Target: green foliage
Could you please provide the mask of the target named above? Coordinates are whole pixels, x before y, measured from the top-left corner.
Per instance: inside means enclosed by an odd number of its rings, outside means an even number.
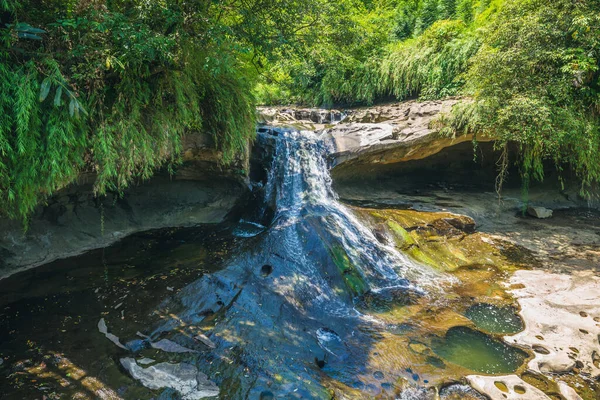
[[[441,14],[439,4],[439,0],[424,0],[421,7],[420,16],[418,22],[418,29],[421,33],[424,31],[441,17]]]
[[[439,98],[458,94],[463,84],[462,74],[467,70],[470,58],[476,53],[479,47],[479,41],[467,31],[465,24],[461,21],[449,21],[443,20],[435,23],[419,37],[410,41],[402,42],[390,48],[388,55],[381,60],[378,73],[380,81],[378,86],[381,94],[390,94],[397,98],[402,99],[412,96],[419,96],[425,99]]]
[[[465,23],[469,24],[473,21],[474,15],[473,4],[472,0],[459,0],[456,11],[457,17]]]
[[[95,192],[120,191],[132,183],[149,178],[159,167],[171,169],[179,163],[183,136],[200,132],[209,133],[226,164],[243,153],[254,132],[254,102],[269,104],[301,103],[314,105],[369,104],[380,100],[414,98],[431,99],[463,94],[472,98],[442,121],[445,132],[494,135],[503,150],[509,142],[517,142],[524,183],[543,178],[543,161],[552,160],[560,171],[569,165],[582,181],[584,193],[600,180],[599,86],[600,8],[597,1],[543,0],[199,0],[186,1],[96,0],[0,1],[3,18],[0,29],[0,213],[26,220],[38,203],[86,171],[96,173]]]
[[[439,121],[445,132],[453,134],[493,135],[501,152],[499,183],[500,187],[508,164],[507,143],[517,143],[519,163],[525,188],[533,180],[544,179],[544,163],[550,159],[560,172],[568,168],[575,172],[582,184],[582,194],[588,194],[600,178],[600,4],[592,0],[573,2],[568,0],[391,0],[373,2],[349,1],[341,2],[349,11],[332,19],[329,27],[322,28],[326,38],[308,46],[303,57],[293,57],[270,64],[269,71],[276,71],[281,78],[268,84],[269,93],[278,93],[277,102],[284,103],[280,96],[289,94],[286,101],[321,105],[344,104],[369,104],[380,100],[413,98],[432,99],[456,95],[467,96],[474,100],[456,107],[452,115]],[[270,97],[261,95],[259,101],[268,101]],[[363,27],[374,25],[378,28],[369,30]]]
[[[543,160],[552,160],[560,172],[567,166],[574,170],[582,183],[582,193],[586,194],[600,179],[600,77],[599,73],[600,5],[592,2],[581,2],[574,5],[570,1],[512,0],[506,2],[496,18],[486,27],[483,46],[472,60],[472,67],[467,75],[465,92],[474,95],[475,102],[454,113],[452,124],[457,131],[466,129],[481,134],[488,134],[498,139],[497,146],[503,147],[510,142],[516,142],[519,146],[520,167],[525,185],[532,181],[544,179]]]
[[[308,28],[318,23],[322,9],[320,0],[258,0],[242,3],[232,0],[192,0],[187,2],[127,0],[110,1],[52,0],[41,3],[31,0],[21,0],[14,2],[0,1],[0,9],[8,19],[0,24],[0,139],[0,214],[26,220],[39,202],[76,179],[84,171],[96,173],[95,190],[100,196],[109,190],[119,192],[134,182],[148,178],[159,168],[171,168],[179,162],[183,136],[202,132],[210,134],[225,164],[247,151],[247,142],[253,138],[255,113],[252,87],[257,78],[257,66],[277,51],[281,54],[289,53],[297,43],[311,39],[310,35],[302,36]]]

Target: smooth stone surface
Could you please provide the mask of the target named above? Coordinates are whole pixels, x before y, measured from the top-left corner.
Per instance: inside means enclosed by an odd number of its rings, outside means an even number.
[[[471,386],[480,392],[485,394],[492,400],[551,400],[548,396],[538,389],[524,381],[516,375],[498,376],[487,376],[471,375],[466,377]],[[503,385],[497,385],[498,382]]]
[[[131,375],[135,379],[139,381],[146,387],[152,389],[170,388],[178,391],[181,395],[182,400],[195,400],[219,395],[219,388],[212,382],[208,379],[206,375],[199,371],[193,365],[185,363],[174,364],[168,363],[160,363],[147,368],[143,368],[137,364],[133,358],[124,358],[120,360],[122,365]]]
[[[506,337],[507,342],[531,347],[542,346],[547,352],[534,352],[535,356],[528,365],[531,370],[547,373],[563,373],[571,371],[577,362],[581,363],[580,371],[589,374],[595,378],[600,376],[600,369],[594,362],[594,354],[599,346],[600,325],[593,319],[600,317],[600,278],[592,271],[573,272],[571,275],[550,273],[538,270],[519,270],[511,278],[508,283],[513,287],[511,291],[521,306],[520,314],[524,321],[526,327],[524,331],[513,336]]]
[[[581,396],[579,396],[575,390],[569,386],[564,382],[560,381],[557,382],[561,395],[567,400],[583,400]]]

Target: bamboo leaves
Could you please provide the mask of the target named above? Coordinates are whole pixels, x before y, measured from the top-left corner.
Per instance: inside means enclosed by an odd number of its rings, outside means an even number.
[[[88,112],[84,108],[81,103],[77,98],[74,92],[67,88],[65,80],[59,72],[54,71],[54,75],[45,78],[40,85],[39,99],[40,103],[45,101],[49,94],[53,85],[56,87],[53,103],[54,107],[60,107],[62,104],[62,98],[63,92],[65,93],[69,102],[68,108],[70,117],[78,118],[81,113],[87,116]]]
[[[49,93],[51,88],[51,81],[48,77],[43,80],[41,85],[40,88],[39,101],[42,102],[45,100]]]
[[[61,99],[63,89],[62,86],[58,86],[55,94],[53,103],[55,107],[59,107],[62,103],[62,97]]]

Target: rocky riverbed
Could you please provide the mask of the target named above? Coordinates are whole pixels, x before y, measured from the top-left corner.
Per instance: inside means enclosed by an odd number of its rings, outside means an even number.
[[[213,223],[134,234],[112,245],[15,274],[0,281],[0,372],[4,377],[0,389],[6,398],[192,399],[210,397],[229,399],[313,398],[468,399],[597,399],[600,394],[600,271],[600,214],[596,203],[578,197],[576,189],[548,182],[533,186],[524,198],[513,170],[499,199],[494,187],[496,156],[491,138],[473,150],[472,137],[439,137],[436,120],[461,99],[439,102],[412,102],[349,110],[260,109],[263,125],[246,166],[252,193],[231,178],[152,184],[133,193],[108,220],[105,230],[124,234],[156,226]],[[46,246],[54,258],[84,250],[69,227],[86,232],[89,215],[57,198],[48,208],[65,206],[54,222],[35,222],[33,238],[53,232]],[[27,267],[38,257],[31,237],[24,242],[16,237],[4,265]],[[552,217],[541,219],[527,213],[528,206],[552,209]],[[153,192],[157,202],[148,221],[145,205]],[[314,132],[296,133],[281,126],[308,128]],[[102,246],[109,242],[87,239],[87,246]],[[184,176],[196,176],[189,168]]]

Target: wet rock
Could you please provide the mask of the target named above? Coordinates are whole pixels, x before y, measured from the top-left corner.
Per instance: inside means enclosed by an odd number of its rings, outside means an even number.
[[[385,233],[385,231],[383,228],[379,227],[380,228],[373,229],[373,233],[375,237],[380,243],[388,245],[389,241]]]
[[[158,341],[150,343],[151,347],[157,349],[167,352],[174,353],[197,353],[197,351],[192,349],[187,348],[176,343],[168,339],[162,339]]]
[[[135,353],[139,352],[145,348],[147,348],[148,344],[147,341],[143,340],[136,339],[128,342],[125,345],[129,350]]]
[[[485,396],[481,394],[471,387],[467,385],[457,384],[452,384],[441,389],[439,395],[440,393],[440,400],[486,400]]]
[[[317,340],[320,346],[325,350],[331,354],[337,357],[342,357],[346,355],[346,349],[344,344],[342,340],[336,332],[328,328],[319,328],[316,332]]]
[[[147,368],[143,368],[136,363],[134,359],[130,358],[124,358],[120,360],[122,365],[130,374],[135,379],[139,381],[147,388],[154,389],[170,388],[179,392],[183,400],[195,400],[219,395],[219,388],[194,366],[186,363],[173,364],[169,363],[160,363]]]
[[[208,337],[203,334],[196,334],[198,335],[194,336],[194,339],[201,342],[207,346],[212,349],[215,349],[216,347],[215,343],[212,342]]]
[[[356,301],[356,307],[361,310],[366,311],[386,312],[400,307],[416,304],[421,295],[415,291],[404,287],[392,287],[376,290],[372,290],[357,298]]]
[[[412,387],[408,387],[401,392],[397,400],[435,400],[435,394],[428,390],[424,388]]]
[[[527,214],[533,217],[541,219],[546,219],[552,217],[553,213],[553,211],[544,207],[528,206],[527,210]]]
[[[476,229],[476,225],[475,221],[471,218],[466,216],[458,216],[451,218],[445,218],[442,220],[449,224],[455,228],[465,233],[474,233]]]

